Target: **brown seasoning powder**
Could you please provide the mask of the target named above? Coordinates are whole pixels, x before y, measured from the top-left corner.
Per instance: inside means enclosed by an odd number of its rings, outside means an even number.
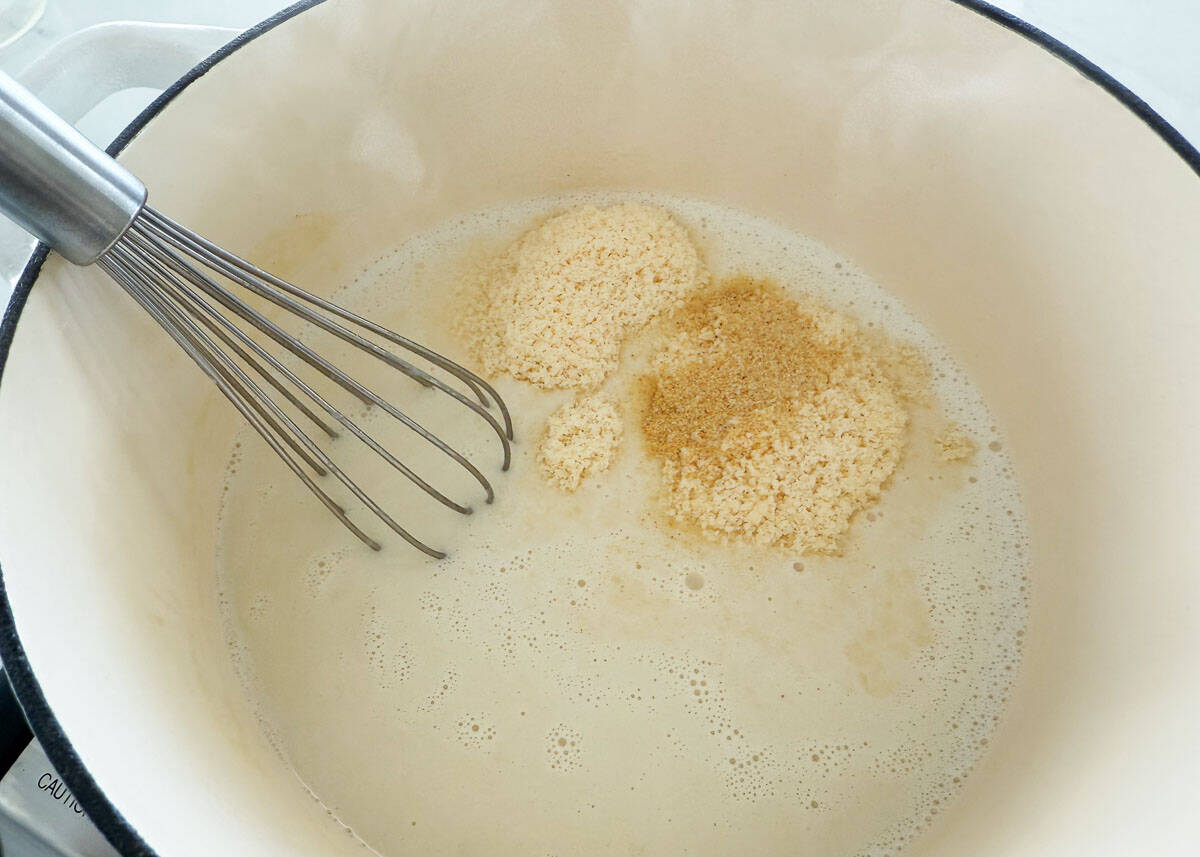
[[[707,535],[827,553],[835,552],[853,514],[875,499],[900,460],[908,417],[897,382],[886,370],[886,357],[850,318],[813,302],[797,303],[766,282],[734,277],[717,289],[690,298],[676,315],[677,331],[654,362],[642,424],[649,452],[662,461],[669,515],[677,522],[698,525]]]

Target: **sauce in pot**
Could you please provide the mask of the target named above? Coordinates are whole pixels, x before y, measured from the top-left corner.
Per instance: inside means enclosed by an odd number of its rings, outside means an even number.
[[[928,332],[892,295],[814,241],[747,214],[688,199],[630,195],[670,209],[695,235],[715,278],[738,274],[771,278],[787,291],[803,292],[919,348],[932,365],[935,404],[913,410],[904,454],[879,503],[854,518],[841,556],[798,555],[785,549],[714,543],[662,520],[657,465],[645,453],[633,408],[625,408],[624,440],[612,466],[568,495],[544,481],[534,457],[546,416],[571,398],[503,378],[496,382],[514,413],[518,437],[511,473],[494,476],[498,500],[465,518],[437,507],[366,450],[343,438],[332,442],[349,469],[398,521],[452,553],[443,561],[428,560],[392,536],[378,555],[352,540],[252,433],[242,437],[231,458],[219,567],[231,650],[270,737],[309,790],[364,842],[384,855],[815,854],[892,854],[933,821],[983,752],[1018,668],[1027,601],[1027,541],[1018,487],[981,394]],[[578,202],[624,198],[608,194],[540,200],[479,213],[410,239],[337,296],[343,303],[453,357],[466,351],[450,334],[463,272],[544,215]],[[494,472],[499,461],[495,438],[469,413],[385,368],[360,364],[363,379]],[[470,478],[428,452],[383,414],[362,412],[363,425],[458,496],[477,497]],[[628,344],[612,392],[626,402],[653,348],[643,337]],[[969,461],[945,461],[935,440],[950,420],[962,426],[979,450]],[[360,510],[356,519],[378,537],[387,531]]]

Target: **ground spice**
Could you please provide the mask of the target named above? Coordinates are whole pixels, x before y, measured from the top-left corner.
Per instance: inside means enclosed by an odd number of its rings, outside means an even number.
[[[669,515],[677,521],[697,525],[709,535],[825,553],[834,552],[854,513],[876,499],[899,461],[909,418],[898,387],[919,373],[888,374],[886,355],[850,318],[813,302],[796,303],[767,282],[738,278],[688,300],[676,315],[677,330],[654,362],[642,424],[649,452],[661,460]]]

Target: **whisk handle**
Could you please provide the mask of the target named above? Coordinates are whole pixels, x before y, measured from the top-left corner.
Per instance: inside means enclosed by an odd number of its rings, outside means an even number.
[[[70,261],[84,266],[97,260],[123,234],[146,202],[146,188],[140,181],[10,77],[0,71],[0,208],[10,219],[46,243]]]

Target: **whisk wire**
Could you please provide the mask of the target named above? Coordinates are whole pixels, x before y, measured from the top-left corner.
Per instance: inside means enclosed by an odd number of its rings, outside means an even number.
[[[339,425],[429,496],[456,512],[469,515],[471,507],[454,501],[404,463],[264,346],[269,340],[369,406],[376,406],[466,470],[484,490],[487,502],[494,500],[494,489],[480,470],[452,446],[238,297],[216,277],[239,286],[396,369],[421,384],[443,392],[484,419],[501,441],[504,470],[511,462],[512,421],[506,406],[493,388],[474,373],[412,341],[280,279],[219,248],[147,206],[98,264],[171,336],[272,449],[335,517],[371,549],[382,549],[312,477],[331,475],[372,513],[407,542],[433,558],[446,556],[402,527],[357,484],[274,399],[263,383],[331,438],[337,438]],[[318,311],[364,329],[424,360],[464,385],[475,399]],[[260,342],[239,321],[266,337]],[[495,403],[504,425],[488,409]]]
[[[249,392],[236,375],[228,368],[221,352],[213,347],[213,343],[205,337],[196,335],[188,327],[179,331],[190,346],[189,350],[200,355],[209,374],[218,373],[225,383],[234,389],[242,402],[253,409],[267,424],[278,438],[283,441],[319,475],[323,476],[327,473],[318,460],[312,457]],[[161,322],[176,323],[178,309],[162,299],[156,284],[123,249],[114,252],[115,266],[126,279],[136,298]]]
[[[167,298],[180,299],[178,294],[156,290],[163,284],[155,282],[147,289],[145,275],[137,273],[135,257],[133,271],[129,267],[130,254],[123,248],[115,254],[121,261],[126,283],[131,283],[133,296],[162,324],[165,315],[169,332],[201,366],[256,429],[339,520],[375,551],[382,546],[353,523],[343,508],[330,498],[281,447],[271,428],[292,445],[298,440],[320,462],[313,465],[319,474],[331,473],[357,498],[395,532],[415,547],[433,558],[444,558],[445,552],[434,549],[415,537],[393,519],[334,462],[269,396],[203,333],[190,317],[197,311],[180,307]],[[284,423],[291,434],[280,429],[280,422]]]
[[[486,407],[487,399],[480,387],[491,389],[483,380],[449,360],[390,331],[266,272],[182,227],[152,209],[147,208],[147,228],[161,240],[168,242],[181,251],[259,296],[289,311],[372,356],[426,386],[431,386],[454,398],[489,423],[502,445],[504,456],[502,469],[507,470],[511,460],[510,440],[512,433],[511,420],[501,399],[492,392],[505,420],[503,429]],[[309,308],[305,303],[321,308],[338,317],[353,321],[414,352],[434,355],[437,359],[431,361],[460,379],[476,393],[483,403],[475,402],[441,380]],[[138,230],[140,225],[135,221],[133,229]]]
[[[488,504],[494,500],[494,491],[488,479],[467,459],[415,420],[351,377],[308,346],[291,336],[261,313],[241,301],[214,280],[203,275],[181,259],[174,258],[172,264],[189,272],[189,279],[228,309],[252,325],[331,380],[369,405],[375,405],[444,453],[470,474],[484,490]],[[413,473],[411,478],[438,501],[465,514],[470,508],[453,502]],[[326,321],[306,308],[284,297],[285,302],[280,305],[306,320]],[[257,294],[270,299],[264,290],[249,282],[245,276],[225,275]],[[139,225],[135,222],[129,233],[137,234]],[[406,468],[406,475],[412,472]]]
[[[377,550],[381,547],[348,518],[343,508],[318,486],[312,478],[287,450],[279,438],[283,432],[266,421],[258,408],[254,407],[248,392],[234,381],[229,373],[218,369],[215,355],[220,350],[205,346],[201,337],[190,336],[185,328],[178,323],[177,318],[156,295],[153,287],[146,287],[134,269],[119,260],[120,253],[115,252],[97,262],[160,326],[205,373],[246,420],[323,504],[352,532],[365,543]],[[316,472],[324,472],[319,463],[315,463]]]
[[[299,386],[299,381],[269,353],[226,318],[206,301],[191,292],[187,292],[189,298],[204,308],[205,313],[192,315],[241,359],[244,364],[250,367],[331,439],[338,437],[338,433],[322,419],[285,385],[226,332],[228,330],[274,369]],[[138,236],[131,236],[130,244],[145,264],[153,268],[159,276],[174,286],[177,293],[185,292],[176,279],[178,273],[164,268],[164,253]],[[186,277],[187,273],[177,272]]]
[[[281,362],[241,330],[200,295],[184,287],[171,273],[160,268],[160,273],[174,288],[178,300],[207,314],[207,318],[193,311],[193,315],[203,320],[207,326],[214,321],[224,327],[263,360],[301,391],[390,465],[432,497],[460,514],[469,514],[471,509],[450,499],[404,464],[355,423],[304,382]],[[144,247],[142,238],[132,242],[143,254],[168,255],[150,245]],[[190,280],[207,278],[183,264],[179,273]],[[314,417],[314,421],[333,436],[338,435]],[[145,259],[147,264],[158,265],[154,259]],[[266,377],[273,380],[273,376],[266,372]],[[220,288],[214,283],[209,283],[215,288]]]
[[[169,254],[165,257],[194,284],[229,310],[249,323],[290,352],[368,405],[375,405],[447,455],[475,478],[484,490],[488,503],[494,498],[494,491],[489,481],[471,462],[415,420],[351,377],[306,345],[292,337],[272,321],[237,298],[227,289],[178,258],[172,259]],[[456,503],[396,459],[390,458],[391,462],[424,491],[444,505],[464,514],[471,512],[469,507]],[[344,413],[328,405],[328,413],[344,425],[350,428]],[[324,407],[328,404],[305,385],[304,391]]]
[[[511,441],[513,437],[511,416],[503,400],[487,381],[459,364],[440,354],[345,308],[314,295],[260,268],[196,234],[148,206],[145,213],[147,221],[196,249],[209,254],[286,293],[309,303],[331,314],[371,332],[423,358],[459,379],[474,391],[484,407],[489,406],[489,398],[497,404],[504,421],[504,436]]]

